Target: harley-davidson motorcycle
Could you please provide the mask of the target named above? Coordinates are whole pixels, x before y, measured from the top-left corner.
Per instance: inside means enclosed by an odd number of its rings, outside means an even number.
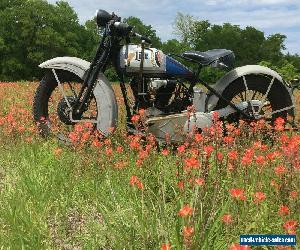
[[[151,48],[151,39],[134,32],[134,27],[122,22],[120,17],[113,13],[111,14],[101,9],[97,13],[97,23],[102,32],[101,40],[94,58],[91,63],[81,59],[72,57],[58,57],[45,62],[38,66],[47,70],[46,74],[38,86],[34,100],[33,114],[43,136],[47,136],[53,133],[60,137],[77,123],[89,123],[105,137],[110,135],[118,123],[118,104],[112,85],[105,76],[105,72],[110,65],[114,66],[119,79],[127,117],[127,129],[132,132],[137,132],[132,121],[133,116],[143,109],[147,128],[144,132],[153,134],[158,139],[164,141],[167,135],[174,142],[181,141],[185,135],[208,128],[213,124],[214,111],[222,120],[233,122],[243,119],[250,121],[262,119],[272,123],[280,116],[285,120],[289,117],[293,118],[295,114],[295,105],[292,86],[282,78],[279,74],[268,68],[256,65],[249,65],[233,69],[211,86],[200,79],[201,71],[204,67],[212,67],[231,70],[235,57],[232,51],[224,49],[215,49],[204,52],[196,51],[188,51],[180,55],[166,55],[160,49]],[[193,71],[177,60],[195,64],[197,70]],[[139,39],[140,43],[136,45],[131,43],[132,38]],[[186,111],[192,106],[192,110]],[[124,83],[128,80],[129,84]]]

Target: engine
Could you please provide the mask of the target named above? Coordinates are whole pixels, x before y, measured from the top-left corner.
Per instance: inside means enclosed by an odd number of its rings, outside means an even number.
[[[191,97],[187,88],[181,83],[176,80],[165,79],[155,78],[144,78],[140,84],[137,77],[132,79],[131,83],[131,87],[135,98],[135,110],[143,109],[151,111],[149,116],[154,116],[166,114],[179,113],[187,109],[188,106],[191,105]]]

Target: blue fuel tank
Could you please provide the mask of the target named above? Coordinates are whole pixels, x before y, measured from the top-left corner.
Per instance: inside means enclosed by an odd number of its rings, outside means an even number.
[[[186,78],[190,78],[193,76],[193,72],[188,68],[184,65],[173,58],[164,54],[162,51],[154,48],[145,48],[144,53],[144,57],[143,72],[144,76],[149,77],[161,77],[166,78],[173,77]],[[120,68],[125,74],[129,76],[133,76],[139,74],[140,70],[142,50],[139,45],[124,45],[121,49],[120,54],[119,63]]]

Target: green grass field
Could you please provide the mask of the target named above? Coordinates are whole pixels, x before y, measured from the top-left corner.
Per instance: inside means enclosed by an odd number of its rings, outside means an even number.
[[[295,132],[281,132],[280,123],[276,132],[267,134],[263,123],[244,125],[239,129],[228,127],[229,135],[224,137],[217,122],[211,132],[210,136],[198,136],[188,143],[174,147],[170,145],[164,148],[157,149],[152,137],[148,137],[145,142],[138,137],[127,137],[122,126],[123,109],[121,109],[121,126],[112,137],[100,142],[91,135],[84,139],[85,128],[77,132],[77,139],[72,146],[63,146],[54,137],[47,140],[40,138],[32,120],[31,107],[36,83],[0,83],[0,249],[200,249],[250,249],[238,245],[240,234],[297,234],[299,243],[296,248],[265,247],[252,249],[299,249],[300,229],[300,134]]]

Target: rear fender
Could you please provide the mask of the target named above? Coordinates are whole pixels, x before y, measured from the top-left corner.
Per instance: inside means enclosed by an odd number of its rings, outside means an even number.
[[[227,87],[233,82],[239,78],[240,78],[247,75],[260,75],[269,76],[272,80],[274,77],[275,81],[278,81],[283,86],[283,90],[286,91],[289,97],[289,100],[286,100],[290,103],[295,107],[295,102],[291,86],[283,80],[281,76],[276,72],[269,68],[257,65],[246,65],[248,66],[239,67],[231,71],[225,75],[225,76],[218,80],[216,84],[212,86],[218,93],[222,95],[222,94]],[[206,102],[206,110],[209,112],[213,110],[216,106],[219,100],[219,98],[211,93],[209,93]],[[294,113],[294,109],[293,108],[292,113]]]
[[[100,73],[97,79],[97,82],[93,93],[95,97],[97,104],[98,113],[97,122],[97,128],[102,135],[107,136],[116,128],[118,117],[118,108],[116,99],[115,94],[110,83],[103,73]],[[40,68],[60,70],[68,71],[74,74],[83,79],[86,73],[90,66],[90,63],[86,61],[79,58],[71,57],[59,57],[47,61],[39,65]]]

